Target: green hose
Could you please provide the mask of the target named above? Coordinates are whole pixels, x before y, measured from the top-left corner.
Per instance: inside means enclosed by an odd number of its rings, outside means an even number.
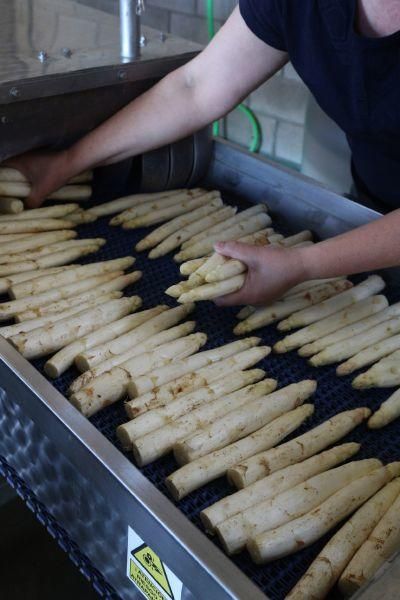
[[[248,118],[252,128],[252,140],[249,148],[250,152],[257,153],[260,151],[262,143],[262,128],[255,114],[251,109],[241,103],[237,108],[239,110]],[[206,0],[208,34],[210,40],[214,37],[215,33],[214,4],[214,0]],[[213,136],[220,136],[220,122],[216,121],[213,125]]]

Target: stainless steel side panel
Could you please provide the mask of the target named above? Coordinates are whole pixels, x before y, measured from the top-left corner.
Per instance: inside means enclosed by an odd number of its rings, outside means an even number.
[[[0,453],[46,506],[49,511],[121,596],[127,600],[135,597],[135,589],[125,575],[126,563],[127,529],[129,524],[159,554],[187,587],[185,598],[240,599],[261,599],[266,597],[196,528],[115,448],[35,369],[12,348],[4,339],[0,338]]]
[[[283,219],[289,227],[296,229],[300,227],[310,229],[322,239],[339,234],[379,218],[380,214],[341,196],[319,184],[313,180],[262,157],[257,157],[230,142],[218,141],[214,146],[214,153],[207,179],[210,185],[254,202],[266,202],[273,213]]]

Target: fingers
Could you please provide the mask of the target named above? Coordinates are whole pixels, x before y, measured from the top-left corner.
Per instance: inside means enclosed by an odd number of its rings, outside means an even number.
[[[25,203],[26,208],[37,208],[41,206],[43,204],[44,200],[41,196],[36,193],[33,189],[30,194],[26,199],[24,203]]]
[[[248,264],[254,259],[257,252],[257,248],[253,245],[246,244],[239,242],[235,242],[217,242],[214,247],[216,252],[226,257],[238,259],[247,264]]]
[[[215,304],[220,307],[236,306],[246,304],[246,300],[244,299],[244,295],[242,290],[238,290],[240,291],[234,293],[219,297],[214,300]]]

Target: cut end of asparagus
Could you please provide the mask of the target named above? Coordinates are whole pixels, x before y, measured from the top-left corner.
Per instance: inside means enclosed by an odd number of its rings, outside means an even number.
[[[59,375],[58,371],[54,365],[50,362],[46,362],[44,366],[44,370],[47,375],[52,379],[56,379]]]
[[[117,436],[122,446],[125,451],[129,451],[132,450],[132,445],[133,447],[132,441],[127,428],[127,424],[122,424],[116,429]]]
[[[184,495],[180,490],[168,476],[165,481],[166,485],[167,488],[172,497],[175,501],[179,501]]]

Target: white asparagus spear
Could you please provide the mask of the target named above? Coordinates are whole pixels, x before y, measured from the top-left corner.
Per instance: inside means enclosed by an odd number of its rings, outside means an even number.
[[[5,242],[11,241],[15,241],[24,238],[22,237],[26,237],[26,234],[4,234],[0,235],[0,243]]]
[[[74,224],[69,221],[60,219],[43,218],[43,219],[26,220],[28,221],[20,220],[6,221],[4,222],[0,221],[0,234],[15,233],[35,233],[58,230],[69,229],[73,229]]]
[[[400,349],[400,335],[395,335],[365,348],[337,367],[336,373],[339,376],[347,375],[357,370],[374,363]]]
[[[63,218],[77,210],[78,206],[77,204],[63,204],[63,205],[43,207],[24,211],[15,215],[0,215],[0,223],[18,220],[30,220],[48,218]]]
[[[182,244],[182,251],[214,234],[236,225],[253,216],[262,213],[267,212],[267,207],[263,204],[258,204],[231,217],[224,222],[217,224],[202,232],[197,234]]]
[[[106,240],[103,238],[88,238],[90,239],[69,240],[53,244],[48,246],[18,254],[0,254],[0,265],[12,265],[13,263],[17,263],[29,261],[36,261],[39,259],[45,259],[52,255],[60,253],[69,250],[76,250],[79,248],[97,247],[98,249],[106,244]]]
[[[110,292],[110,293],[102,295],[92,300],[73,307],[63,312],[47,315],[49,316],[40,317],[0,328],[0,335],[7,338],[20,334],[27,333],[52,324],[63,319],[68,318],[82,311],[105,303],[111,300],[122,298],[122,292]]]
[[[162,368],[152,373],[152,376],[146,376],[140,377],[133,381],[129,390],[131,397],[135,396],[139,396],[147,392],[149,392],[186,374],[194,372],[213,363],[229,357],[236,353],[236,346],[232,343],[219,347],[199,353],[195,357],[191,357],[185,360],[174,363],[173,368]],[[263,348],[260,352],[258,348],[251,349],[251,355],[256,356],[260,354],[259,360],[271,352],[269,346],[267,350]]]
[[[380,567],[398,551],[400,547],[400,497],[398,493],[392,504],[382,516],[368,537],[358,550],[350,562],[341,576],[339,582],[339,589],[343,595],[347,598],[352,595],[367,582],[371,580]]]
[[[311,380],[305,380],[298,383],[289,385],[266,396],[254,400],[244,406],[237,409],[222,418],[217,420],[209,426],[180,442],[174,446],[174,454],[178,464],[185,464],[230,444],[254,432],[283,414],[292,410],[301,405],[316,391],[317,383]]]
[[[341,361],[353,356],[363,350],[400,332],[400,317],[396,317],[380,324],[347,340],[345,344],[341,342],[336,343],[310,358],[309,363],[313,366],[319,366]]]
[[[341,280],[332,283],[324,284],[311,289],[302,293],[304,295],[295,296],[280,300],[263,308],[257,308],[250,316],[238,323],[234,329],[235,335],[241,335],[275,322],[284,317],[292,314],[302,308],[316,305],[325,300],[336,296],[340,294],[345,290],[349,290],[352,286],[351,282],[345,280]]]
[[[352,385],[355,389],[361,389],[375,387],[392,387],[400,385],[400,369],[399,367],[400,351],[398,350],[393,353],[380,360],[364,373],[360,374],[353,380]]]
[[[203,258],[193,259],[191,260],[181,264],[180,267],[180,273],[185,276],[189,276],[193,273],[208,260],[208,257],[201,257]]]
[[[352,289],[343,293],[338,297],[321,302],[318,306],[305,309],[295,313],[277,326],[280,331],[286,331],[298,327],[307,326],[333,314],[353,304],[380,292],[385,287],[385,283],[381,277],[377,275],[372,275]]]
[[[117,215],[109,222],[111,226],[122,225],[127,222],[148,214],[174,207],[182,203],[190,202],[195,199],[202,198],[203,202],[202,206],[216,199],[220,199],[220,192],[208,192],[200,191],[189,196],[185,193],[179,194],[175,196],[167,197],[150,201],[128,209],[125,211]],[[222,203],[222,199],[219,204],[221,207]]]
[[[295,295],[299,293],[317,286],[327,283],[329,283],[340,280],[345,279],[345,277],[336,277],[334,278],[330,278],[310,280],[306,281],[291,288],[283,295],[283,299],[284,298]]]
[[[192,286],[189,281],[182,281],[179,283],[171,286],[165,290],[165,293],[170,296],[177,299],[182,295],[192,290],[192,289],[197,286]]]
[[[315,323],[311,324],[287,336],[275,345],[274,350],[279,353],[286,352],[301,347],[312,346],[313,341],[317,343],[329,335],[333,336],[338,331],[353,324],[357,324],[360,320],[364,320],[372,315],[383,311],[388,305],[388,300],[383,296],[380,295],[367,298]],[[306,349],[304,352],[298,351],[303,356],[309,352]],[[342,341],[339,336],[338,342]],[[324,346],[324,349],[328,346]]]
[[[89,200],[92,195],[92,187],[89,185],[77,185],[67,185],[54,192],[48,196],[48,200],[59,201],[82,201]]]
[[[112,300],[102,305],[82,311],[74,316],[32,331],[25,334],[19,334],[8,339],[25,358],[31,359],[45,356],[60,349],[81,337],[89,334],[99,328],[99,323],[106,325],[123,317],[136,305],[136,298],[120,298],[122,299]]]
[[[66,216],[65,218],[70,221],[75,225],[79,225],[89,223],[95,222],[97,219],[97,217],[88,211],[80,210],[78,210]]]
[[[71,269],[71,266],[62,266],[53,268],[36,270],[28,272],[24,272],[16,274],[11,275],[5,278],[0,278],[0,293],[4,293],[8,292],[13,285],[21,282],[26,281],[48,275],[49,274],[55,274],[63,270]]]
[[[387,306],[388,302],[384,296],[374,296],[358,303],[349,309],[344,309],[351,312],[357,308],[363,313],[367,305],[371,311],[370,316],[363,317],[353,323],[340,328],[327,335],[321,330],[322,337],[301,347],[298,351],[299,355],[307,357],[311,356],[338,342],[350,339],[354,336],[371,328],[395,316],[400,316],[400,302],[392,306]],[[327,320],[323,320],[313,325],[308,326],[315,328]],[[331,316],[326,319],[333,319],[334,315]]]
[[[253,561],[259,564],[263,564],[295,552],[310,545],[317,540],[360,506],[391,480],[400,473],[400,463],[391,463],[357,479],[334,494],[320,505],[305,515],[275,529],[261,533],[248,542],[247,547]]]
[[[225,396],[229,397],[238,390],[245,394],[244,388],[261,380],[266,373],[260,369],[254,369],[247,371],[239,371],[229,380],[218,380],[206,388],[202,388],[173,402],[167,407],[149,412],[119,427],[116,433],[125,448],[132,448],[136,461],[141,467],[170,451],[174,444],[174,440],[163,437],[164,428],[185,416],[200,408],[207,408]],[[160,446],[158,442],[157,435],[160,435]]]
[[[227,219],[236,213],[236,209],[230,206],[226,206],[219,209],[209,210],[207,216],[199,217],[181,228],[176,229],[157,244],[149,254],[149,257],[153,259],[165,255],[180,246],[184,241],[189,239],[194,234],[208,228],[213,225],[221,222]],[[166,223],[164,232],[160,231],[159,236],[164,235],[167,230]],[[136,248],[138,250],[144,246],[140,241]],[[190,216],[202,209],[198,209],[192,212]],[[149,247],[150,241],[147,239],[147,247]],[[176,224],[172,226],[176,228]],[[149,234],[148,238],[153,234]]]
[[[276,389],[277,383],[274,379],[265,379],[257,383],[249,385],[234,392],[211,401],[180,417],[172,422],[137,439],[133,444],[133,449],[137,463],[141,465],[150,463],[171,451],[176,442],[212,423],[214,420],[223,416],[255,399],[270,393]]]
[[[2,166],[0,169],[0,182],[20,182],[29,183],[28,179],[21,172],[14,168],[10,167],[6,167]],[[93,177],[93,171],[86,171],[72,178],[69,182],[69,184],[86,183],[92,181]]]
[[[310,512],[332,495],[353,481],[381,467],[383,463],[376,459],[366,459],[348,463],[312,477],[294,487],[271,498],[266,499],[219,524],[216,529],[219,538],[226,552],[231,554],[241,551],[251,539],[262,533],[279,527]]]
[[[63,266],[87,255],[99,251],[99,245],[95,244],[90,245],[85,245],[66,250],[62,250],[53,254],[49,253],[35,260],[29,260],[22,262],[14,262],[7,264],[0,264],[0,277],[8,277],[11,275],[59,266]]]
[[[259,347],[247,351],[247,360],[242,363],[244,366],[229,378],[221,378],[214,381],[208,385],[182,395],[176,399],[163,406],[148,411],[121,427],[120,431],[129,445],[136,439],[169,423],[171,419],[176,419],[201,405],[213,400],[226,393],[230,393],[247,385],[254,382],[253,377],[261,378],[261,371],[253,372],[250,375],[244,370],[257,364],[268,352],[267,347]],[[253,379],[248,382],[248,378]]]
[[[72,283],[94,276],[117,271],[123,271],[132,266],[136,262],[133,257],[128,256],[123,258],[93,263],[87,265],[75,267],[63,272],[36,280],[28,281],[12,286],[11,291],[15,298],[20,298],[31,294],[35,295],[46,291],[53,288]]]
[[[99,217],[106,216],[118,213],[146,202],[150,202],[160,198],[166,198],[183,193],[188,196],[198,193],[199,189],[195,189],[193,190],[175,190],[152,193],[135,194],[119,198],[93,207],[89,209],[90,212]]]
[[[278,470],[299,462],[314,455],[339,440],[346,435],[371,415],[370,409],[364,407],[339,413],[306,433],[270,451],[261,453],[237,465],[228,471],[228,478],[237,488],[241,489]]]
[[[189,246],[174,256],[175,262],[183,262],[193,258],[197,258],[208,254],[213,251],[214,245],[217,241],[223,241],[234,240],[257,231],[266,227],[271,224],[271,219],[268,214],[261,212],[231,227],[226,228],[220,232],[211,234],[201,241],[195,244]]]
[[[245,458],[249,457],[261,450],[265,450],[274,446],[300,426],[307,418],[313,414],[314,409],[313,405],[306,404],[290,412],[285,414],[249,436],[222,449],[200,458],[182,467],[170,475],[166,480],[166,484],[171,494],[175,500],[180,500],[192,491],[225,474],[228,469]]]
[[[329,541],[290,593],[286,596],[286,600],[308,600],[312,598],[316,600],[324,600],[357,551],[366,540],[374,528],[399,495],[400,491],[400,479],[398,478],[387,484],[373,496],[360,508],[354,514]]]
[[[257,309],[257,308],[253,306],[247,305],[242,308],[236,316],[239,320],[243,320],[246,319],[252,315]]]
[[[65,231],[61,231],[40,233],[41,234],[15,234],[21,236],[21,238],[14,240],[7,240],[2,241],[4,236],[0,236],[0,255],[9,254],[18,254],[27,251],[49,246],[55,243],[59,243],[64,241],[71,240],[77,237],[77,232],[69,230]]]
[[[133,331],[120,336],[114,340],[98,346],[78,355],[75,362],[78,368],[81,372],[91,369],[104,361],[117,355],[121,355],[132,347],[158,333],[170,327],[175,325],[191,313],[195,306],[189,304],[182,307],[178,307],[168,310],[157,316],[156,316]]]
[[[245,281],[245,275],[236,275],[238,276],[215,283],[206,284],[184,293],[178,299],[178,303],[183,303],[201,301],[209,300],[239,291],[243,286]]]
[[[88,386],[71,395],[70,400],[79,411],[86,416],[90,416],[107,406],[114,403],[123,397],[126,392],[127,386],[131,378],[150,371],[154,368],[170,364],[175,360],[189,356],[196,352],[206,342],[207,338],[206,334],[196,333],[161,346],[152,351],[133,358],[92,380]]]
[[[293,488],[297,485],[314,476],[324,472],[351,457],[359,451],[361,445],[353,442],[334,447],[297,464],[291,465],[272,474],[233,494],[224,498],[202,511],[200,515],[204,526],[208,532],[213,533],[218,525],[233,516],[244,511],[257,504]]]
[[[87,291],[59,300],[44,304],[33,309],[29,307],[26,311],[20,312],[14,315],[17,322],[58,313],[85,302],[89,302],[99,296],[113,292],[120,291],[133,284],[140,278],[140,272],[135,271],[125,275],[119,272],[107,274],[100,276],[103,282]]]
[[[79,293],[70,297],[44,304],[33,309],[29,308],[25,311],[18,313],[14,315],[17,322],[58,313],[78,305],[85,302],[90,302],[99,296],[113,292],[120,291],[133,284],[140,278],[140,272],[135,271],[128,274],[111,273],[100,276],[103,282],[85,292]]]
[[[140,354],[148,352],[163,344],[167,343],[186,336],[193,332],[196,325],[196,321],[189,321],[161,332],[152,336],[147,340],[136,345],[123,354],[117,356],[102,362],[96,367],[81,374],[71,385],[69,389],[69,394],[76,393],[82,388],[87,386],[94,378],[115,367]]]
[[[50,195],[47,199],[56,200],[61,200],[65,201],[72,200],[85,200],[90,198],[92,191],[91,185],[66,185]],[[30,194],[31,188],[30,184],[25,182],[5,181],[0,181],[0,196],[9,196],[23,199],[28,197]]]
[[[8,197],[2,196],[4,197],[0,197],[0,214],[7,214],[11,215],[11,214],[15,215],[21,213],[24,209],[24,204],[20,199],[12,197]]]
[[[199,197],[206,198],[210,201],[221,196],[219,192],[212,192],[208,193],[201,191],[190,196],[185,193],[179,194],[175,196],[161,198],[146,202],[128,209],[112,218],[110,222],[111,226],[123,225],[124,223],[147,214],[173,207],[181,203],[187,202]]]
[[[123,229],[134,229],[159,224],[194,210],[204,205],[209,201],[209,197],[205,195],[202,196],[194,197],[195,198],[189,197],[171,206],[148,213],[125,222],[122,225]]]
[[[115,272],[89,278],[72,284],[49,290],[40,294],[25,297],[0,304],[0,319],[4,320],[14,315],[22,312],[28,310],[38,309],[44,305],[62,299],[66,299],[80,294],[86,291],[96,288],[104,283],[108,282],[119,275],[120,272]]]
[[[98,328],[87,335],[76,340],[64,347],[50,359],[46,363],[44,367],[46,374],[52,378],[56,378],[63,374],[67,369],[73,365],[75,357],[81,352],[94,346],[114,338],[131,329],[134,321],[131,314],[129,315]],[[142,300],[138,295],[130,298],[131,302],[130,313],[135,311],[141,306]]]
[[[312,232],[308,230],[304,230],[296,234],[283,239],[279,244],[285,247],[292,247],[304,242],[313,240],[313,236]]]
[[[228,358],[223,358],[215,363],[208,366],[203,367],[197,371],[188,373],[168,383],[163,385],[152,391],[136,397],[136,388],[130,384],[128,387],[128,393],[132,400],[125,405],[127,415],[131,419],[148,410],[161,407],[185,394],[207,386],[214,381],[223,377],[229,377],[232,372],[246,368],[249,358],[251,361],[252,353],[248,354],[248,350],[256,346],[261,342],[260,338],[248,338],[240,340],[240,344],[231,344],[227,347],[229,355]]]
[[[384,427],[395,420],[400,416],[400,390],[396,390],[386,401],[382,403],[380,407],[370,418],[368,422],[368,427],[371,429],[379,429]]]

